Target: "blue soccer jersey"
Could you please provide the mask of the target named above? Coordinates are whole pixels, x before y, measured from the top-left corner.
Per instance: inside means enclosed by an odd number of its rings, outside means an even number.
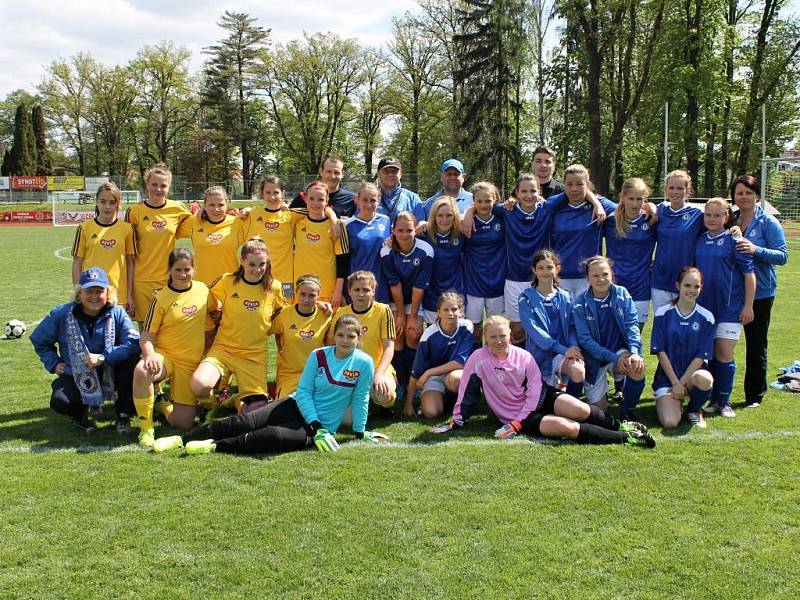
[[[457,233],[452,240],[450,234],[440,234],[436,233],[433,248],[434,253],[431,279],[430,284],[424,296],[422,305],[424,309],[436,312],[438,299],[443,292],[453,289],[463,295],[464,291],[463,272],[463,251],[465,246],[464,242],[465,238]]]
[[[485,298],[495,298],[504,295],[506,253],[504,216],[505,209],[495,207],[491,216],[485,221],[476,215],[473,218],[474,222],[472,236],[465,241],[464,268],[464,285],[466,294],[476,297]]]
[[[604,233],[606,248],[606,255],[613,261],[613,271],[616,283],[625,287],[631,295],[634,301],[645,301],[650,299],[651,291],[651,262],[656,240],[656,228],[649,224],[645,216],[641,215],[630,222],[630,228],[626,236],[621,237],[616,233],[616,215],[610,215],[604,225]]]
[[[432,272],[434,251],[432,246],[427,242],[418,238],[414,240],[414,245],[407,254],[388,247],[381,248],[381,268],[387,285],[391,287],[399,283],[402,288],[404,305],[411,303],[412,288],[427,290],[429,286]]]
[[[668,201],[663,201],[657,208],[658,219],[657,230],[657,244],[652,273],[652,287],[660,290],[677,293],[676,284],[677,278],[683,267],[692,265],[697,238],[704,228],[703,221],[703,212],[698,208],[688,205],[676,210],[672,209]]]
[[[660,352],[666,353],[676,375],[680,378],[694,359],[700,358],[708,362],[713,356],[715,321],[712,313],[698,304],[688,315],[683,315],[675,305],[669,304],[660,308],[655,314],[651,339],[651,354],[656,355]],[[673,386],[659,364],[652,383],[653,390]]]
[[[739,323],[741,310],[744,306],[744,274],[754,272],[752,255],[736,252],[736,243],[728,230],[712,237],[707,231],[696,241],[695,256],[695,264],[703,275],[703,288],[698,303],[712,313],[717,323]]]
[[[443,332],[438,322],[426,328],[419,341],[412,368],[412,376],[418,378],[428,369],[446,364],[451,361],[455,361],[463,365],[469,357],[473,348],[473,326],[471,322],[465,319],[459,319],[456,329],[452,334],[448,335]]]
[[[391,227],[388,217],[377,213],[372,220],[367,222],[357,217],[352,217],[343,221],[350,254],[350,263],[348,274],[361,270],[371,271],[376,277],[377,281],[376,297],[388,300],[388,289],[383,282],[382,271],[380,265],[380,251],[385,241],[391,234]]]
[[[593,216],[594,209],[592,205],[586,202],[576,207],[563,203],[564,196],[560,194],[547,200],[562,203],[555,211],[552,218],[551,235],[551,246],[560,256],[562,264],[560,276],[565,279],[579,279],[584,277],[585,273],[580,263],[586,258],[596,255],[600,252],[602,227]],[[613,213],[616,204],[603,197],[598,197],[607,215]]]
[[[627,347],[625,340],[613,313],[613,307],[611,306],[610,295],[606,295],[604,298],[600,299],[593,296],[590,290],[587,294],[587,300],[590,296],[597,308],[597,317],[599,332],[599,339],[596,340],[600,345],[609,350],[614,352]]]
[[[506,279],[518,282],[529,282],[532,278],[532,269],[531,265],[534,254],[539,250],[549,248],[550,240],[550,225],[554,206],[558,200],[548,200],[539,204],[530,212],[526,212],[518,202],[505,217],[506,237]]]

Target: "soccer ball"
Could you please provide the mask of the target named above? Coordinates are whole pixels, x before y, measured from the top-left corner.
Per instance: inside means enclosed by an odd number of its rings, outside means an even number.
[[[26,326],[24,322],[20,320],[16,319],[12,319],[7,322],[4,328],[4,332],[7,338],[12,339],[17,339],[22,337],[26,331]]]

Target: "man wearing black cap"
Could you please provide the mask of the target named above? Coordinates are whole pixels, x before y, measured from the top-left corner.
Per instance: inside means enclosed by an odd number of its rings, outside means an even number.
[[[341,187],[341,183],[344,175],[344,164],[342,159],[335,155],[328,155],[322,161],[319,173],[320,179],[325,185],[329,194],[328,205],[332,207],[337,216],[341,218],[353,216],[356,212],[355,201],[356,194]],[[294,197],[289,208],[306,208],[302,193]]]
[[[379,213],[387,215],[392,224],[397,213],[405,211],[413,212],[418,221],[425,221],[426,215],[422,202],[417,194],[400,186],[400,180],[402,173],[399,158],[388,156],[380,159],[378,166],[378,180],[381,193],[381,201],[377,209]]]
[[[459,212],[463,215],[466,210],[473,202],[473,194],[463,189],[463,184],[465,180],[465,175],[463,163],[456,159],[448,159],[443,162],[440,169],[440,180],[443,188],[424,202],[426,218],[430,215],[430,211],[433,204],[437,199],[445,195],[453,197],[456,201]]]

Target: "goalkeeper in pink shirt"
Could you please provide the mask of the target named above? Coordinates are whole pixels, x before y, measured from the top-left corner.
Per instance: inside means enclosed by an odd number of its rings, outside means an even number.
[[[472,354],[465,364],[452,417],[448,422],[434,429],[434,433],[445,433],[464,426],[478,405],[482,392],[489,407],[503,425],[494,433],[497,438],[510,439],[519,434],[571,439],[581,443],[606,444],[618,443],[653,448],[656,442],[641,423],[621,422],[611,414],[594,405],[587,404],[542,382],[540,371],[531,354],[525,350],[510,344],[510,322],[503,316],[492,316],[486,320],[484,329],[486,345]]]

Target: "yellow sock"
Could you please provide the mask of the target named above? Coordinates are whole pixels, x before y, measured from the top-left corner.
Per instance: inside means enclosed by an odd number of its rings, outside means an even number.
[[[139,419],[140,430],[154,429],[153,416],[154,397],[151,394],[143,398],[134,398],[134,403]]]
[[[168,420],[173,410],[173,403],[166,401],[160,401],[155,404],[155,408],[158,413],[163,416]]]

